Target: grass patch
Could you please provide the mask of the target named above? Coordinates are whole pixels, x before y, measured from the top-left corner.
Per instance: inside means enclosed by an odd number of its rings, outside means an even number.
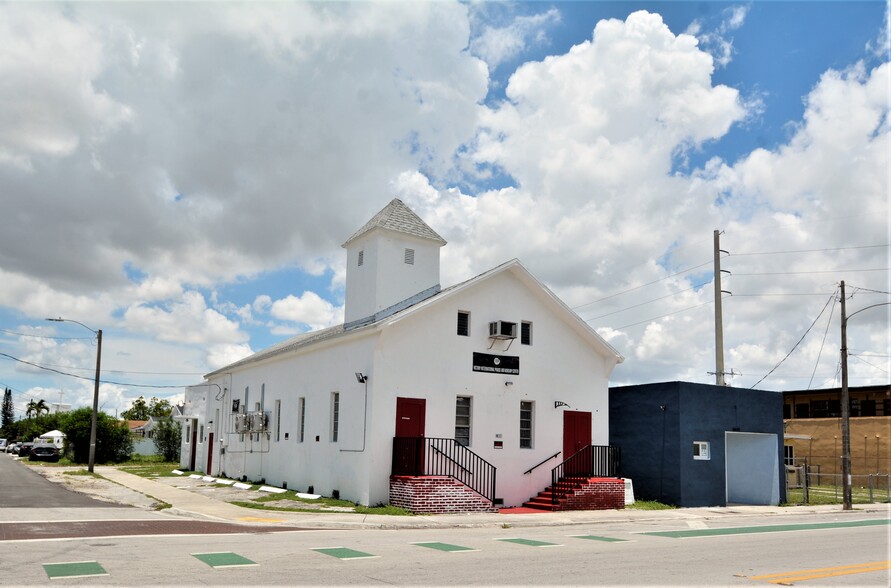
[[[122,471],[144,477],[173,477],[177,475],[172,473],[172,471],[179,468],[179,462],[165,462],[158,459],[153,461],[142,461],[136,462],[132,461],[116,466]]]
[[[93,472],[91,472],[87,469],[80,469],[78,470],[70,470],[62,472],[65,475],[88,476],[96,478],[103,478],[100,475]]]
[[[395,516],[415,516],[410,511],[390,505],[364,506],[346,500],[327,497],[321,497],[317,499],[307,499],[299,497],[295,491],[290,490],[284,493],[267,495],[248,501],[232,501],[231,504],[247,508],[272,511],[293,512],[304,512],[321,514],[335,512],[340,512],[362,514],[373,514]]]
[[[841,486],[827,485],[809,486],[807,504],[816,505],[843,504],[843,490]],[[852,487],[852,503],[862,504],[881,503],[889,503],[888,488],[874,488],[871,499],[869,488],[857,487]],[[804,504],[804,493],[802,488],[788,488],[785,506],[794,506]]]
[[[637,500],[631,505],[626,505],[625,509],[648,510],[663,510],[676,509],[676,506],[662,503],[657,501]]]

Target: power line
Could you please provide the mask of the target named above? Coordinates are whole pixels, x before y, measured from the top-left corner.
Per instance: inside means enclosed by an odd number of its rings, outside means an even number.
[[[835,305],[835,298],[833,295],[833,305],[830,310],[830,314],[827,320],[826,329],[825,329],[819,352],[815,363],[813,372],[809,381],[807,389],[809,390],[813,381],[814,376],[818,367],[829,329]]]
[[[831,248],[815,249],[791,250],[768,251],[760,252],[729,253],[727,257],[755,256],[760,255],[767,255],[786,254],[799,253],[820,252],[837,251],[863,249],[874,248],[882,248],[889,247],[888,243],[880,245],[874,245],[858,246]]]
[[[734,273],[733,276],[757,276],[780,275],[794,275],[817,274],[852,272],[871,272],[882,271],[886,272],[890,269],[886,267],[884,268],[878,268],[856,269],[845,268],[834,270],[817,270],[809,271],[787,272],[770,272],[748,273]]]
[[[20,359],[8,354],[0,352],[0,356],[8,358],[20,363],[32,366],[39,369],[56,373],[62,375],[93,382],[94,378],[82,376],[75,374],[64,372],[53,368],[47,367]],[[178,385],[159,385],[143,384],[119,382],[110,380],[100,380],[101,383],[130,387],[151,388],[163,389],[172,388],[181,388],[188,387],[190,384]]]
[[[25,337],[44,339],[69,340],[82,340],[93,339],[96,337],[64,337],[52,336],[38,335],[25,333],[21,333],[8,330],[4,329],[0,329],[0,332],[18,336]]]
[[[634,323],[617,327],[615,327],[616,330],[620,330],[626,328],[639,325],[670,316],[705,306],[710,304],[714,304],[713,300],[704,303],[682,309],[669,313]]]
[[[794,351],[807,335],[825,311],[831,301],[832,302],[835,298],[835,292],[829,297],[829,298],[821,311],[808,328],[799,340],[779,363],[778,363],[763,377],[750,387],[750,389],[754,389],[757,385],[775,371]]]
[[[590,305],[624,294],[640,289],[677,276],[699,268],[710,264],[712,261],[710,260],[695,266],[690,267],[659,279],[625,290],[601,298],[572,308],[574,311]]]
[[[587,319],[583,319],[588,322],[623,312],[631,309],[640,307],[663,299],[672,297],[678,294],[695,289],[696,286],[676,291],[669,294],[634,305],[623,308],[612,312]]]

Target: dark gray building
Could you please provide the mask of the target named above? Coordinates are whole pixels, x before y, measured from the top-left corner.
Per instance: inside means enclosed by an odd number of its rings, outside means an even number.
[[[783,449],[783,395],[776,392],[681,382],[669,382],[609,388],[610,444],[621,448],[622,476],[631,479],[636,499],[653,500],[685,507],[718,506],[733,504],[775,505],[785,501]]]

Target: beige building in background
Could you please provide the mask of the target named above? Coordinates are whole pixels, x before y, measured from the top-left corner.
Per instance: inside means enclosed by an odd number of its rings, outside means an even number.
[[[802,465],[806,462],[812,474],[841,474],[842,431],[840,395],[840,388],[823,390],[790,391],[784,392],[785,457],[787,465]],[[851,410],[850,425],[851,475],[890,474],[891,470],[891,385],[850,387]]]

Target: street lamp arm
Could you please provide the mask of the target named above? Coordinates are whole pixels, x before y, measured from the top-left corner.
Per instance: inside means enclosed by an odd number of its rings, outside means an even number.
[[[98,335],[98,331],[93,329],[82,323],[78,321],[70,319],[65,319],[60,317],[58,318],[46,318],[45,320],[53,322],[69,322],[77,324]]]
[[[852,317],[859,313],[872,308],[883,306],[891,305],[891,302],[886,302],[882,303],[879,303],[868,306],[848,315],[845,320],[845,323]]]

